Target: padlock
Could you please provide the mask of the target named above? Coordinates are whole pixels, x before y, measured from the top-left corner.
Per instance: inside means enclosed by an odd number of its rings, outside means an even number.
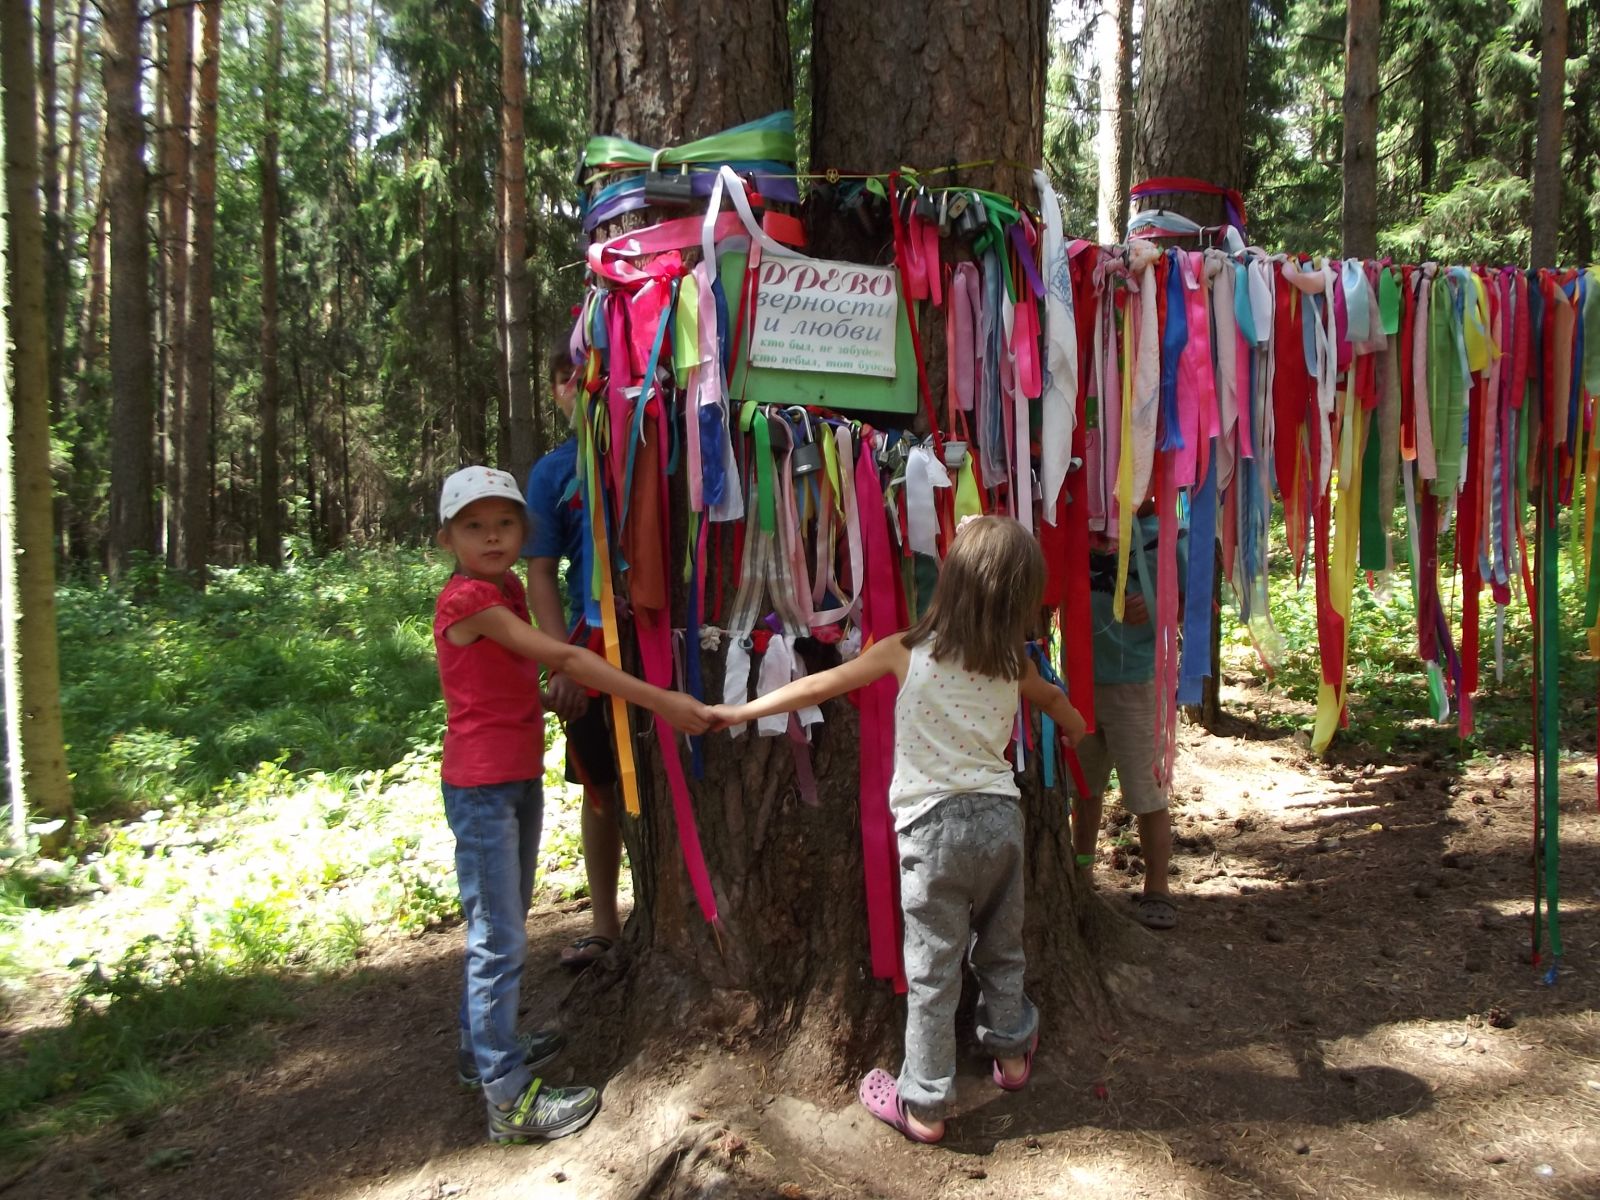
[[[957,223],[958,232],[967,237],[974,237],[982,233],[988,224],[987,215],[980,198],[973,196],[970,203],[965,206]]]
[[[798,481],[821,470],[823,466],[823,454],[820,446],[814,442],[806,442],[794,448],[791,458],[791,472]]]
[[[946,440],[943,445],[944,464],[948,470],[959,471],[966,461],[968,452],[967,445],[964,441],[954,440]]]
[[[644,194],[647,203],[654,206],[681,207],[691,205],[695,200],[691,178],[686,171],[676,174],[665,174],[649,170],[645,176]]]
[[[924,189],[919,188],[916,194],[916,213],[926,221],[935,222],[938,218],[938,207],[931,194]]]

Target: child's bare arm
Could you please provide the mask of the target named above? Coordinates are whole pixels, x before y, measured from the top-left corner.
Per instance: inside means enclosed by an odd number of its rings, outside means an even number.
[[[511,651],[545,665],[551,673],[564,673],[586,687],[617,696],[660,715],[675,727],[688,733],[700,733],[711,727],[710,711],[705,705],[682,693],[664,690],[620,671],[586,648],[574,646],[551,636],[520,620],[508,607],[497,605],[455,623],[446,632],[446,636],[461,645],[484,636]]]
[[[1086,722],[1061,688],[1044,680],[1031,660],[1026,665],[1026,671],[1021,684],[1022,695],[1031,704],[1047,713],[1063,732],[1071,745],[1076,745],[1086,733]]]
[[[711,710],[714,724],[719,728],[814,705],[870,684],[888,674],[903,675],[907,653],[899,634],[876,643],[857,657],[832,669],[805,676],[743,705],[715,705]]]

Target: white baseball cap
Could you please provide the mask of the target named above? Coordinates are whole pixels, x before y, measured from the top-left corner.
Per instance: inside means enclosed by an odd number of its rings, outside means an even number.
[[[507,472],[483,466],[469,466],[456,471],[445,480],[440,495],[439,509],[441,523],[447,523],[466,506],[481,499],[500,498],[515,502],[519,507],[526,508],[525,500],[512,475]]]

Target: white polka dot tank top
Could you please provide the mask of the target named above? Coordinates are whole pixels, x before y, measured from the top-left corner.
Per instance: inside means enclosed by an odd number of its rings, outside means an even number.
[[[947,795],[961,793],[1020,794],[1006,754],[1019,704],[1020,681],[971,673],[955,659],[941,663],[933,660],[931,639],[911,648],[907,673],[896,699],[894,772],[890,790],[890,804],[897,831],[905,828]]]

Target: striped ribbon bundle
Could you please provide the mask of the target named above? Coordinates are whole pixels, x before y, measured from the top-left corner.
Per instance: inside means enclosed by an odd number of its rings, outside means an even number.
[[[703,176],[704,210],[590,246],[591,290],[573,334],[588,397],[577,413],[583,498],[596,514],[592,617],[615,664],[630,629],[649,680],[702,693],[700,649],[726,649],[724,700],[767,691],[804,672],[797,641],[839,642],[845,654],[914,620],[961,517],[978,512],[1008,512],[1038,534],[1045,556],[1066,688],[1093,728],[1088,552],[1092,534],[1118,544],[1114,611],[1123,612],[1135,510],[1153,497],[1161,524],[1153,611],[1163,780],[1172,772],[1177,705],[1197,701],[1211,663],[1208,603],[1189,604],[1180,622],[1178,594],[1209,598],[1218,560],[1259,653],[1273,657],[1267,570],[1272,504],[1281,503],[1295,581],[1315,587],[1321,676],[1312,745],[1320,753],[1347,718],[1349,625],[1357,573],[1390,570],[1400,509],[1431,713],[1472,734],[1482,595],[1496,605],[1495,664],[1500,668],[1505,609],[1519,589],[1534,611],[1537,648],[1534,738],[1550,949],[1557,958],[1557,511],[1585,497],[1574,527],[1591,653],[1600,653],[1600,567],[1593,537],[1599,447],[1592,427],[1600,377],[1600,269],[1553,271],[1304,258],[1242,246],[1176,250],[1139,238],[1117,247],[1066,238],[1050,181],[1036,172],[1036,209],[973,188],[930,187],[899,171],[867,188],[886,200],[916,355],[925,434],[877,427],[824,408],[769,408],[728,392],[752,335],[761,255],[801,256],[798,223],[756,201],[734,155],[763,155],[759,189],[769,197],[787,165],[780,118],[741,129],[728,154],[654,152],[609,138],[587,156],[614,175],[689,160]],[[899,980],[887,766],[893,755],[893,689],[877,686],[860,695],[862,824],[874,971]],[[687,865],[706,919],[717,918],[684,773],[667,727],[657,724]],[[789,739],[802,792],[815,801],[807,745],[816,711],[764,721],[760,733]],[[626,805],[639,809],[625,705],[615,703]],[[718,255],[733,248],[750,255],[741,288],[730,296],[717,275]],[[1036,751],[1054,779],[1054,737],[1036,741],[1019,715],[1016,765]],[[922,352],[943,323],[944,395],[934,398]],[[1185,579],[1176,577],[1179,522],[1190,538]],[[1461,604],[1455,622],[1443,597],[1459,572]],[[609,196],[640,195],[608,175]],[[681,612],[672,606],[673,577],[685,582]],[[671,538],[674,504],[688,536]]]

